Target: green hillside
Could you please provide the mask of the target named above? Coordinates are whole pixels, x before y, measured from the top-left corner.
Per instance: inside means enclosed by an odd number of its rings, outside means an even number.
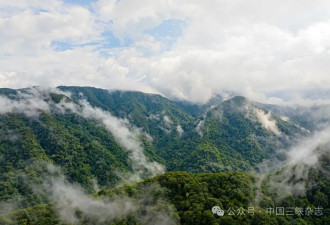
[[[77,214],[79,224],[145,224],[140,221],[148,214],[155,215],[165,213],[170,217],[172,222],[182,224],[228,224],[232,225],[237,224],[263,224],[267,225],[294,224],[300,225],[307,224],[313,224],[326,225],[330,223],[329,193],[329,181],[321,174],[314,171],[314,175],[309,178],[309,183],[317,182],[317,185],[308,189],[306,197],[299,198],[289,197],[282,200],[276,203],[269,197],[272,195],[265,195],[263,202],[259,205],[255,205],[255,191],[254,187],[256,182],[255,178],[242,172],[231,172],[208,174],[191,174],[183,172],[171,172],[145,181],[131,186],[126,185],[121,187],[110,190],[103,190],[94,196],[98,199],[113,199],[117,195],[126,196],[141,204],[140,209],[135,212],[130,213],[125,217],[118,218],[110,222],[105,222],[99,223],[97,218],[89,217],[83,214]],[[16,221],[20,224],[60,224],[59,219],[56,215],[55,208],[49,205],[39,205],[34,207],[21,210],[0,217],[0,222],[11,224]],[[314,212],[310,215],[304,212],[300,215],[293,213],[293,215],[281,215],[280,213],[271,213],[270,209],[276,209],[276,207],[280,208],[285,207],[285,214],[292,208],[300,208],[304,209],[310,208]],[[218,206],[225,210],[224,216],[219,216],[212,213],[213,206]],[[162,224],[161,221],[154,221],[150,218],[146,224]],[[147,189],[148,191],[148,199],[142,197]],[[151,211],[145,210],[151,206]],[[314,213],[320,211],[322,215]],[[263,192],[268,192],[265,188]],[[235,215],[229,215],[230,212]],[[156,184],[153,188],[149,188]],[[315,210],[322,209],[322,211]],[[164,202],[165,199],[168,203]]]
[[[158,95],[126,91],[111,91],[88,87],[62,87],[56,89],[29,88],[17,90],[7,89],[0,89],[0,101],[4,102],[0,114],[0,218],[0,224],[8,224],[18,220],[20,224],[60,224],[59,216],[50,192],[38,190],[52,174],[52,165],[59,167],[66,178],[65,183],[78,185],[91,197],[99,188],[104,190],[93,195],[98,199],[106,197],[125,196],[138,205],[139,209],[119,218],[101,221],[90,218],[80,211],[75,212],[81,224],[113,224],[107,221],[115,221],[115,224],[153,224],[152,219],[167,215],[168,223],[197,224],[307,224],[327,224],[328,217],[311,219],[307,218],[289,217],[282,220],[280,217],[268,216],[262,209],[260,214],[243,218],[227,216],[220,218],[210,212],[213,204],[227,209],[231,207],[252,207],[257,195],[257,179],[245,172],[255,172],[259,163],[266,159],[284,157],[276,154],[278,149],[287,149],[302,137],[308,136],[308,131],[296,123],[295,119],[285,120],[277,109],[277,114],[269,111],[270,107],[252,102],[245,98],[238,96],[225,100],[218,96],[203,105],[170,100]],[[329,208],[329,180],[326,174],[315,171],[309,181],[307,198],[286,199],[290,203],[297,205]],[[260,206],[268,207],[283,203],[271,200],[277,198],[274,190],[265,184],[263,188],[264,194]],[[147,178],[161,173],[163,164],[165,174],[154,178]],[[151,199],[140,198],[149,190]],[[117,186],[134,181],[131,185]],[[89,202],[94,199],[84,196]],[[144,181],[136,184],[139,179]],[[148,212],[152,214],[150,219]]]
[[[273,114],[273,118],[283,134],[280,138],[264,128],[255,118],[253,109],[258,106],[242,97],[236,97],[224,101],[219,97],[212,99],[206,105],[196,105],[183,102],[171,101],[161,96],[136,92],[109,91],[95,88],[67,87],[58,87],[62,90],[70,92],[74,100],[85,99],[92,105],[109,111],[117,116],[126,118],[134,125],[141,128],[151,136],[158,155],[165,160],[167,170],[172,171],[182,170],[192,172],[213,172],[237,170],[253,170],[255,165],[271,155],[276,149],[286,148],[292,144],[296,136],[308,134],[303,130],[296,126],[294,122],[287,122],[281,119],[279,115]],[[178,125],[183,130],[182,134],[178,134]],[[164,117],[168,118],[167,123]]]

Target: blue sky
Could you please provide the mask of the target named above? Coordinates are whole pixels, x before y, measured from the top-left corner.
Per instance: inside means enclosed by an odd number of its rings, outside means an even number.
[[[131,47],[134,43],[133,38],[129,36],[123,37],[117,37],[110,27],[113,22],[112,20],[108,20],[107,24],[101,33],[100,40],[96,42],[94,41],[89,43],[79,44],[72,42],[72,40],[58,40],[52,41],[51,46],[54,50],[59,51],[63,51],[73,49],[77,47],[82,47],[88,45],[94,46],[98,49],[107,49],[120,48]],[[155,40],[162,43],[161,51],[165,51],[170,49],[172,45],[183,33],[184,28],[187,24],[187,21],[182,19],[165,19],[160,23],[149,29],[140,30],[143,34],[152,36]],[[77,0],[64,0],[63,2],[74,5],[78,5],[86,8],[92,12],[94,11],[93,4],[97,3],[97,0],[85,0],[81,1]],[[145,48],[144,55],[152,56],[154,52]]]

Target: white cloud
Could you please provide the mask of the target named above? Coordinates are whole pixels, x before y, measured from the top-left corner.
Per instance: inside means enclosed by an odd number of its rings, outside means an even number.
[[[279,161],[277,158],[265,160],[261,166],[261,171],[267,173],[275,169],[281,171],[267,178],[267,175],[261,176],[261,180],[266,181],[266,184],[273,188],[277,196],[275,200],[280,200],[288,196],[306,196],[309,174],[311,168],[321,170],[325,173],[325,177],[329,175],[329,171],[324,170],[322,167],[322,158],[330,153],[329,137],[330,133],[329,127],[317,132],[306,138],[302,139],[295,145],[291,148],[285,151],[281,150],[281,152],[288,157],[285,161]]]
[[[204,124],[205,120],[204,122],[204,118],[203,120],[200,120],[197,125],[196,128],[195,127],[197,133],[202,137],[203,135],[202,128]]]
[[[180,137],[181,137],[184,132],[184,131],[181,125],[177,125],[176,129]]]
[[[126,179],[134,182],[139,181],[143,178],[149,176],[153,177],[160,174],[164,173],[165,169],[164,166],[159,163],[154,161],[150,161],[146,155],[144,154],[144,150],[139,139],[138,140],[139,130],[136,128],[131,126],[128,121],[115,117],[109,113],[104,111],[99,108],[95,108],[91,106],[87,101],[80,101],[82,108],[80,108],[76,105],[72,106],[69,106],[70,109],[86,118],[92,118],[97,120],[101,122],[110,133],[112,134],[122,147],[123,147],[129,152],[129,156],[134,172],[135,173]],[[62,102],[64,108],[67,108],[68,103]]]
[[[114,0],[110,1],[104,0],[100,0],[94,4],[94,9],[101,20],[106,21],[112,21],[111,27],[118,38],[122,39],[128,37],[137,40],[141,38],[148,37],[142,32],[153,28],[162,23],[162,21],[169,19],[183,19],[188,15],[182,11],[185,11],[185,7],[189,6],[188,2],[184,1],[180,4],[174,1],[164,0],[155,1],[151,0],[134,1],[132,0],[124,0],[118,1]]]
[[[163,120],[164,122],[166,127],[172,127],[170,126],[174,123],[173,122],[170,118],[169,116],[165,115],[163,116]]]
[[[63,85],[86,85],[107,88],[132,89],[150,92],[158,92],[168,96],[198,102],[205,102],[214,94],[225,90],[236,91],[258,101],[283,104],[287,101],[299,103],[329,103],[329,99],[320,94],[319,99],[311,101],[302,97],[304,92],[312,90],[321,91],[330,89],[329,65],[330,33],[330,2],[322,0],[316,2],[304,1],[269,1],[265,2],[236,0],[206,1],[176,1],[166,0],[156,1],[146,0],[134,1],[130,0],[112,1],[99,0],[89,8],[65,3],[54,0],[48,2],[36,1],[0,1],[0,51],[0,80],[3,87],[23,87],[37,84],[50,86]],[[151,34],[144,32],[158,26],[167,20],[182,20],[186,22],[181,34],[168,49]],[[114,36],[122,41],[123,46],[110,48],[106,45],[108,36],[102,36],[103,31],[111,31]],[[60,40],[70,45],[70,49],[58,51],[50,44]],[[284,99],[282,93],[288,93]],[[81,46],[84,42],[88,46]]]
[[[91,218],[99,223],[103,223],[107,221],[112,221],[117,218],[123,217],[131,213],[136,211],[137,206],[132,200],[127,197],[116,196],[111,200],[107,200],[94,198],[85,193],[85,192],[78,184],[70,184],[62,174],[59,176],[51,175],[48,179],[44,181],[43,187],[43,191],[47,193],[51,201],[55,203],[55,208],[60,219],[65,222],[75,224],[81,222],[77,215],[77,211],[81,212],[82,217]],[[54,170],[60,170],[52,165],[51,165],[48,166]],[[35,188],[36,192],[41,191]]]
[[[328,154],[330,151],[329,139],[330,135],[330,128],[326,128],[322,130],[315,133],[310,137],[305,140],[301,141],[299,144],[288,151],[288,164],[293,165],[298,164],[302,164],[310,166],[318,166],[319,158],[323,154]]]
[[[81,100],[78,104],[71,102],[67,102],[65,98],[59,103],[57,104],[50,100],[50,93],[58,93],[68,96],[70,95],[57,89],[45,89],[37,87],[29,89],[26,93],[19,92],[15,99],[13,100],[6,97],[0,96],[0,114],[3,114],[15,112],[24,114],[29,117],[38,117],[41,112],[53,112],[55,108],[60,113],[65,113],[69,110],[85,118],[95,120],[105,127],[106,130],[111,133],[121,146],[129,153],[128,156],[133,170],[133,174],[128,174],[129,177],[125,177],[127,181],[131,181],[135,182],[150,176],[152,177],[164,173],[165,169],[164,166],[159,163],[154,161],[150,161],[148,157],[144,154],[144,149],[138,136],[141,135],[140,130],[132,125],[126,120],[114,116],[110,113],[102,110],[99,108],[93,107],[86,101]]]
[[[30,117],[34,117],[38,116],[41,112],[48,112],[50,111],[50,107],[44,99],[42,99],[43,91],[44,90],[36,91],[35,89],[31,89],[29,94],[19,92],[17,96],[20,100],[15,99],[15,100],[2,96],[0,96],[0,114],[12,113],[14,112],[19,113],[23,113]]]
[[[38,4],[26,4],[29,6],[25,8],[19,8],[20,4],[18,3],[14,8],[18,10],[11,14],[0,17],[0,39],[2,40],[0,43],[0,50],[3,55],[15,55],[13,56],[23,55],[38,56],[39,51],[46,50],[51,51],[51,43],[54,41],[70,41],[77,45],[99,39],[100,32],[96,28],[96,24],[90,11],[80,6],[68,6],[63,4],[59,1],[49,1],[49,4],[45,4],[39,1],[34,1]],[[3,4],[0,4],[0,8],[4,8]]]
[[[257,108],[255,110],[256,115],[258,120],[264,128],[274,133],[275,135],[280,136],[281,134],[281,133],[278,128],[274,119],[271,119],[271,114],[270,110],[267,114],[262,110]]]
[[[174,211],[171,205],[158,195],[155,197],[155,192],[159,193],[162,189],[158,184],[140,186],[142,193],[134,198],[123,195],[115,194],[109,198],[97,198],[87,194],[83,188],[77,184],[69,182],[58,167],[48,163],[48,169],[49,175],[45,176],[42,185],[34,185],[33,189],[36,194],[47,194],[47,197],[54,203],[54,207],[61,222],[73,224],[80,224],[90,220],[96,223],[110,223],[118,219],[126,218],[130,214],[136,215],[137,220],[143,224],[168,224],[172,225],[177,224],[177,222],[172,215]],[[140,213],[141,210],[143,214]]]

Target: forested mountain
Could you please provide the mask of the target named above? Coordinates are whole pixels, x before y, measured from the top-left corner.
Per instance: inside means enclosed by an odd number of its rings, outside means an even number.
[[[226,100],[218,95],[206,104],[195,104],[168,99],[159,95],[128,91],[111,91],[89,87],[68,87],[62,86],[55,89],[46,89],[38,87],[16,90],[0,88],[0,214],[4,215],[0,222],[6,224],[18,220],[20,224],[55,224],[60,223],[56,208],[50,193],[38,190],[40,185],[44,187],[56,180],[47,178],[54,176],[54,167],[62,168],[59,177],[64,176],[63,187],[68,183],[78,183],[86,193],[102,199],[106,196],[116,200],[117,196],[132,198],[133,205],[138,202],[139,210],[133,210],[122,216],[111,218],[117,224],[159,224],[144,216],[151,212],[167,215],[168,221],[162,224],[238,224],[305,224],[327,224],[329,217],[303,220],[296,217],[280,218],[268,215],[263,211],[255,217],[251,216],[244,219],[230,216],[219,218],[210,211],[213,205],[218,205],[225,208],[237,206],[248,207],[253,205],[257,196],[256,189],[258,178],[245,172],[255,173],[262,161],[268,159],[284,160],[286,156],[282,153],[296,144],[300,138],[309,136],[315,127],[309,125],[301,115],[295,117],[293,111],[283,110],[276,106],[269,106],[253,102],[241,96],[235,96]],[[329,183],[328,174],[315,169],[315,176],[307,180],[309,184],[307,198],[280,200],[293,202],[293,206],[308,206],[329,208]],[[96,214],[85,216],[85,210],[75,206],[73,214],[81,220],[68,223],[99,224],[112,224],[107,216],[103,221],[92,221]],[[271,199],[276,194],[265,183],[263,200],[257,205],[267,207],[276,205]],[[152,198],[141,198],[146,186],[151,193]],[[326,158],[322,169],[328,171],[329,158]],[[84,194],[85,202],[93,201],[91,196]],[[96,202],[97,207],[108,204]],[[119,186],[125,182],[131,185]],[[142,207],[141,201],[149,207]],[[59,189],[65,192],[68,188]],[[69,198],[68,202],[76,202]]]
[[[94,88],[66,87],[59,87],[60,90],[71,92],[74,100],[85,99],[92,105],[109,111],[116,116],[126,118],[137,127],[141,128],[153,138],[153,143],[159,156],[165,160],[167,170],[181,170],[193,172],[216,172],[228,170],[250,170],[263,159],[271,154],[275,149],[288,147],[297,135],[307,135],[306,131],[294,122],[282,120],[280,114],[267,114],[268,110],[264,109],[243,97],[235,97],[224,101],[219,95],[204,105],[191,104],[182,102],[172,101],[158,95],[147,94],[136,92],[109,91]],[[274,127],[278,127],[278,134],[264,124],[275,120]]]

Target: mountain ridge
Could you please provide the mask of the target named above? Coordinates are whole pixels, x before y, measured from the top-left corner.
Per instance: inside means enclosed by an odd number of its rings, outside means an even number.
[[[136,182],[150,183],[156,195],[168,196],[166,191],[174,188],[172,194],[166,198],[173,206],[157,201],[155,202],[161,213],[170,212],[172,207],[179,211],[178,216],[183,224],[193,224],[202,218],[201,224],[217,223],[209,208],[214,204],[235,204],[245,206],[252,201],[252,197],[243,198],[237,189],[238,200],[225,198],[219,201],[219,197],[209,185],[209,190],[203,189],[205,182],[212,184],[211,177],[222,176],[226,177],[233,173],[238,174],[243,180],[250,179],[244,172],[257,171],[259,164],[265,160],[279,159],[287,157],[279,149],[288,149],[298,141],[300,137],[306,137],[310,135],[292,119],[288,119],[242,96],[238,96],[225,100],[218,96],[212,103],[198,106],[172,101],[159,95],[145,94],[141,92],[111,91],[89,87],[62,87],[60,89],[28,88],[17,90],[0,88],[0,163],[5,166],[0,168],[0,201],[26,210],[16,212],[20,219],[30,221],[26,216],[36,211],[41,214],[45,213],[57,222],[55,211],[60,210],[52,208],[50,198],[35,191],[35,187],[65,188],[62,190],[72,190],[70,183],[78,184],[85,191],[90,194],[95,193],[97,189],[116,191],[120,182],[131,183],[122,187],[129,195],[135,193]],[[189,189],[189,185],[195,187],[199,194],[190,199],[190,194],[181,193],[175,196],[178,181],[180,187]],[[325,206],[327,190],[322,186],[322,181],[318,187],[320,191],[319,197]],[[200,209],[201,215],[188,204],[196,198],[201,200],[194,204],[204,204]],[[164,178],[169,179],[164,183],[165,191],[153,187]],[[266,205],[270,203],[269,196],[275,195],[270,191],[261,202]],[[55,167],[61,168],[61,175],[52,176]],[[233,185],[238,180],[233,176],[227,185]],[[260,215],[275,224],[276,218]],[[86,201],[97,201],[89,196],[82,195]],[[178,176],[185,180],[187,185],[180,184]],[[198,195],[204,195],[210,197],[206,202]],[[176,202],[178,197],[187,203]],[[226,185],[224,193],[230,191]],[[231,222],[240,220],[227,218]],[[155,178],[147,178],[165,173]],[[310,193],[318,193],[312,188]],[[153,211],[142,207],[141,210]],[[192,212],[197,213],[196,217],[192,216]],[[193,182],[187,182],[191,178]]]

